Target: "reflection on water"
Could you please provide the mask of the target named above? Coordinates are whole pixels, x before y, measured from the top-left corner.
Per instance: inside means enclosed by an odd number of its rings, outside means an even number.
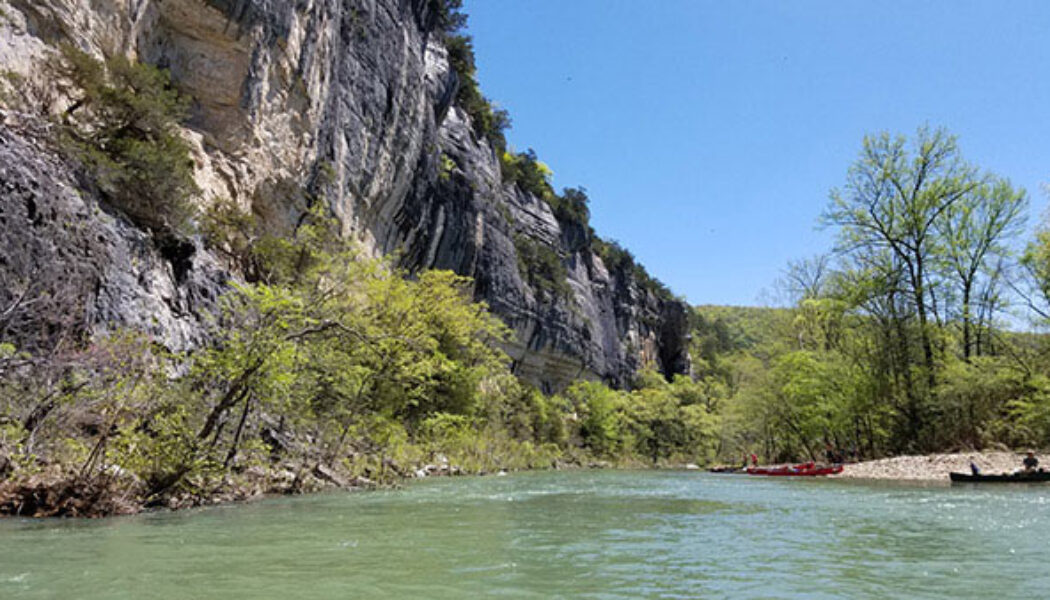
[[[520,598],[697,598],[1044,598],[1050,580],[1045,576],[1046,540],[1050,538],[1050,487],[966,488],[880,485],[843,481],[785,480],[678,472],[600,472],[534,473],[502,477],[425,481],[396,491],[279,498],[254,504],[86,522],[12,520],[0,522],[0,598],[461,598],[481,595]]]

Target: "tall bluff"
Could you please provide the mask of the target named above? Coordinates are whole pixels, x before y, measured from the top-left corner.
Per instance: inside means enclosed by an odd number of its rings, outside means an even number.
[[[592,251],[588,231],[576,224],[559,223],[546,202],[501,181],[499,159],[487,142],[474,136],[469,116],[454,103],[459,79],[450,68],[428,0],[8,0],[0,26],[0,66],[33,77],[42,59],[66,41],[97,55],[123,53],[169,69],[177,86],[195,100],[186,135],[195,147],[198,180],[207,201],[229,197],[264,218],[290,224],[303,212],[303,189],[324,196],[345,230],[379,255],[394,253],[408,268],[446,268],[474,278],[476,298],[486,301],[518,334],[507,349],[519,374],[551,391],[578,377],[599,378],[622,386],[642,364],[653,363],[667,374],[688,370],[686,305],[648,291],[626,267],[610,269]],[[99,280],[87,318],[104,323],[150,323],[154,333],[174,347],[192,342],[199,315],[214,298],[200,283],[221,280],[215,260],[199,243],[180,253],[143,248],[140,232],[112,223],[112,216],[71,205],[93,202],[90,192],[51,194],[31,181],[42,170],[27,157],[25,168],[10,164],[0,178],[20,180],[38,213],[59,202],[87,227],[103,228],[113,236],[136,237],[133,246],[150,258],[94,268]],[[530,286],[520,271],[517,245],[524,239],[556,252],[567,269],[569,294],[550,294]],[[9,125],[0,125],[12,148],[39,148]],[[4,194],[0,209],[17,220],[25,210],[13,210],[14,197]],[[126,277],[125,268],[149,263],[149,276]],[[99,306],[120,297],[124,308]],[[106,293],[116,276],[121,294]],[[96,256],[122,256],[128,253],[99,251]],[[72,242],[51,239],[50,247]],[[52,226],[38,235],[54,235]]]

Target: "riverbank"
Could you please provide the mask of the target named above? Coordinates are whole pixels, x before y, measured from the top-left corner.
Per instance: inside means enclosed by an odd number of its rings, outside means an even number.
[[[312,466],[269,468],[254,466],[237,473],[231,472],[196,478],[187,485],[156,495],[149,494],[147,484],[119,469],[113,469],[104,477],[85,478],[61,468],[47,469],[0,482],[0,516],[43,517],[78,517],[95,518],[138,513],[150,509],[167,509],[174,510],[210,505],[249,501],[267,496],[304,494],[329,489],[368,489],[393,485],[389,480],[374,481],[366,477],[352,475],[344,470],[319,463]]]
[[[971,452],[961,453],[900,456],[845,465],[843,472],[832,477],[840,478],[912,481],[948,481],[950,472],[970,472],[970,462],[974,462],[984,473],[997,473],[1012,472],[1020,468],[1024,454],[1019,452],[993,451],[989,452]]]

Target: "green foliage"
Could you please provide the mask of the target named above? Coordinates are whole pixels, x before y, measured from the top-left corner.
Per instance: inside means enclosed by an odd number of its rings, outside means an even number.
[[[714,457],[718,439],[719,417],[714,413],[715,399],[708,395],[703,384],[686,377],[679,377],[669,384],[658,373],[642,373],[639,382],[640,386],[631,392],[616,391],[594,382],[577,382],[566,391],[566,397],[574,406],[579,419],[579,433],[584,445],[598,455],[610,458],[634,458],[656,463],[661,460],[707,462]]]
[[[509,115],[505,110],[495,108],[490,100],[482,95],[476,77],[475,58],[471,38],[467,35],[455,35],[445,37],[445,43],[448,50],[450,66],[459,78],[459,88],[457,94],[457,103],[470,117],[475,135],[489,142],[498,155],[502,155],[506,148],[505,130],[509,128],[511,123]]]
[[[558,298],[568,299],[572,297],[572,290],[568,283],[568,272],[561,258],[555,250],[548,245],[540,241],[532,239],[523,234],[516,234],[514,239],[518,262],[519,271],[524,280],[534,289],[538,291],[544,299],[551,300]]]
[[[769,462],[822,458],[825,445],[871,457],[904,452],[982,448],[999,444],[1043,446],[1050,437],[1044,337],[1032,334],[1020,335],[993,329],[987,322],[973,336],[972,352],[967,355],[962,311],[955,313],[957,320],[929,326],[928,336],[938,353],[933,372],[936,387],[924,388],[926,374],[914,310],[908,310],[910,298],[901,285],[886,286],[870,277],[877,269],[863,273],[830,271],[819,285],[801,286],[814,291],[801,294],[794,309],[699,307],[694,318],[692,347],[695,371],[719,401],[714,412],[721,417],[721,457],[736,463],[741,453],[756,452]],[[934,262],[935,272],[947,268],[940,285],[950,285],[956,261]],[[1039,245],[1032,245],[1029,256],[1037,256]],[[951,303],[943,300],[935,307],[942,310]],[[998,243],[993,235],[983,243]]]
[[[227,258],[250,281],[257,281],[262,277],[263,267],[260,263],[260,241],[265,235],[258,218],[229,199],[219,199],[206,208],[200,219],[199,229],[211,248]]]
[[[500,155],[501,173],[504,182],[517,186],[520,190],[546,202],[550,207],[555,217],[561,224],[582,227],[590,238],[594,235],[589,226],[589,199],[584,188],[565,188],[561,195],[555,193],[551,183],[552,172],[548,165],[539,160],[534,150],[530,148],[526,152],[514,153],[506,150]]]
[[[257,215],[228,200],[218,200],[205,210],[200,220],[200,229],[210,247],[223,255],[240,271],[249,282],[264,282],[286,284],[295,282],[307,271],[312,268],[329,252],[346,252],[338,233],[338,225],[320,198],[313,198],[311,208],[301,215],[296,231],[288,232],[267,223]]]
[[[589,200],[585,188],[564,188],[561,195],[553,195],[548,199],[555,216],[559,222],[571,224],[588,228],[590,214],[588,206]]]
[[[33,381],[0,389],[0,415],[17,423],[31,422],[35,437],[50,440],[49,456],[80,465],[76,471],[88,479],[105,477],[115,466],[144,484],[136,494],[144,498],[204,491],[226,472],[268,462],[266,448],[260,442],[266,419],[279,419],[282,428],[316,440],[295,459],[336,462],[357,447],[370,457],[378,453],[412,457],[415,432],[433,437],[433,419],[438,415],[457,423],[483,423],[485,444],[475,447],[474,459],[496,451],[488,460],[511,460],[519,451],[531,461],[551,455],[542,445],[566,441],[562,416],[544,400],[528,394],[524,413],[531,428],[518,439],[506,435],[505,421],[493,406],[515,407],[514,392],[490,383],[508,377],[506,356],[496,348],[510,333],[484,306],[471,302],[470,281],[447,271],[428,271],[412,279],[384,262],[365,259],[329,231],[332,223],[316,211],[268,257],[268,280],[242,284],[227,295],[209,346],[184,357],[165,357],[142,339],[115,340],[91,351],[91,362],[79,361],[64,388],[25,396]],[[70,416],[87,414],[101,425],[97,436],[85,438],[67,424]],[[68,387],[68,400],[53,405],[45,422],[31,416]],[[364,458],[372,476],[386,476],[385,462]],[[35,451],[5,444],[5,455],[32,455]],[[462,451],[462,444],[449,434],[444,441]],[[168,372],[181,374],[168,381]]]
[[[939,417],[939,427],[933,430],[937,444],[943,447],[961,443],[971,447],[980,448],[996,442],[1004,442],[1016,445],[1042,444],[1050,430],[1045,427],[1041,413],[1046,404],[1042,400],[1048,388],[1042,378],[1031,378],[1002,357],[981,356],[969,361],[954,360],[948,363],[942,371],[933,409]]]
[[[1043,373],[1025,382],[1023,393],[1017,395],[1006,403],[1004,416],[998,421],[993,423],[991,429],[998,438],[1020,447],[1045,447],[1046,440],[1050,438],[1050,379]]]
[[[1028,243],[1020,260],[1020,264],[1025,273],[1025,281],[1029,289],[1025,291],[1025,299],[1029,307],[1035,312],[1042,323],[1050,322],[1050,228],[1044,224],[1035,234],[1034,238]]]
[[[1012,254],[1005,240],[1012,239],[1023,230],[1025,212],[1029,204],[1024,190],[1015,190],[1008,181],[986,175],[978,186],[949,206],[935,221],[936,233],[941,242],[937,258],[946,280],[952,281],[959,298],[958,314],[962,325],[962,356],[967,360],[975,353],[980,353],[980,328],[987,326],[988,308],[994,309],[996,286],[1002,270],[1000,264]]]
[[[63,114],[64,144],[88,169],[108,200],[136,223],[166,235],[187,234],[194,212],[192,199],[199,191],[193,180],[193,164],[187,143],[179,136],[176,125],[187,114],[188,100],[172,88],[168,73],[148,65],[134,63],[120,55],[102,62],[70,46],[63,46],[61,57],[54,67],[61,81],[76,99]]]
[[[187,355],[169,355],[139,335],[114,335],[61,362],[45,361],[0,381],[0,468],[7,477],[28,477],[40,464],[59,465],[64,477],[151,505],[203,498],[238,485],[268,485],[268,478],[294,470],[297,474],[276,489],[304,490],[304,467],[320,474],[331,468],[377,481],[390,481],[441,455],[466,472],[550,466],[558,461],[596,454],[619,461],[708,460],[713,454],[718,402],[709,383],[680,378],[669,384],[656,374],[644,374],[635,393],[618,392],[596,383],[577,384],[563,396],[546,396],[516,381],[499,346],[507,341],[510,331],[483,306],[472,302],[470,281],[447,271],[430,271],[409,276],[383,261],[368,259],[336,235],[334,223],[317,204],[290,238],[272,238],[267,245],[247,237],[226,239],[231,250],[252,245],[268,248],[255,256],[264,277],[237,286],[221,299],[221,310],[207,345]],[[223,230],[254,231],[232,207]],[[21,355],[5,344],[3,361]]]
[[[610,271],[631,277],[642,291],[652,295],[663,301],[669,301],[675,298],[667,286],[649,274],[645,267],[636,261],[632,253],[614,240],[604,240],[592,234],[591,241],[591,250],[601,258],[603,263]]]
[[[441,153],[440,157],[441,165],[440,163],[439,177],[442,181],[447,182],[451,179],[451,176],[457,167],[456,163],[446,153]]]
[[[621,412],[623,401],[621,393],[595,382],[582,381],[573,384],[566,392],[566,396],[572,403],[579,417],[580,424],[579,429],[584,445],[600,456],[612,456],[620,452],[624,442],[621,423]]]
[[[921,129],[912,141],[884,134],[865,138],[861,155],[850,169],[844,189],[833,191],[822,222],[838,229],[838,254],[792,263],[783,282],[797,303],[792,309],[739,309],[702,307],[694,319],[693,351],[700,380],[718,383],[727,393],[723,406],[723,456],[731,461],[738,452],[757,451],[773,461],[820,457],[826,445],[871,456],[902,452],[928,451],[1032,440],[1041,418],[1039,394],[1032,391],[1037,352],[994,330],[993,318],[1002,303],[999,290],[1010,259],[1005,241],[1020,225],[1026,198],[1006,181],[981,172],[962,159],[954,137],[943,130]],[[1031,273],[1039,271],[1039,244],[1030,246]]]
[[[595,236],[592,241],[592,251],[600,257],[607,269],[611,271],[632,272],[636,266],[636,263],[633,254],[618,242],[614,240],[604,240]]]
[[[538,159],[534,150],[530,149],[524,152],[516,153],[505,151],[500,155],[501,161],[502,176],[504,181],[517,186],[523,191],[543,200],[550,202],[555,196],[550,180],[552,172],[548,166]]]
[[[462,6],[462,0],[428,0],[427,7],[432,17],[435,31],[447,35],[459,30],[466,26],[467,19],[467,15],[461,12]]]
[[[939,304],[956,293],[960,293],[964,356],[968,359],[972,350],[973,294],[978,273],[986,267],[986,257],[999,252],[1002,237],[1015,228],[1025,203],[1024,194],[1015,192],[1008,183],[980,173],[962,158],[954,136],[942,129],[920,128],[910,145],[903,136],[878,135],[865,137],[861,154],[849,171],[845,189],[832,191],[829,205],[822,217],[824,223],[838,228],[838,250],[851,261],[850,278],[864,282],[866,309],[885,317],[891,325],[897,349],[889,362],[892,369],[903,377],[903,392],[908,401],[905,414],[912,439],[927,425],[923,399],[936,392],[939,345],[934,342],[942,317]],[[988,296],[995,296],[996,278],[989,278]]]

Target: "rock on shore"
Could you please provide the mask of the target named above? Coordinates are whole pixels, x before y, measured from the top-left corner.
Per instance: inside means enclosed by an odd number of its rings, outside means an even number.
[[[924,481],[948,481],[950,471],[970,473],[971,460],[985,473],[997,473],[1012,472],[1020,468],[1024,453],[996,451],[994,452],[976,452],[911,456],[901,456],[845,465],[844,472],[833,477],[846,478]]]

